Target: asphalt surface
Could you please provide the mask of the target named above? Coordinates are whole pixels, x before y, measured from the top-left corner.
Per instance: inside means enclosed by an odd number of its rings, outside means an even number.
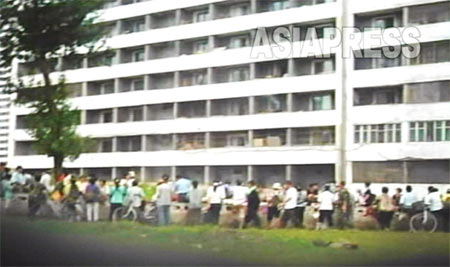
[[[34,232],[29,229],[26,229],[16,220],[1,219],[1,252],[0,256],[1,260],[1,266],[242,266],[243,264],[231,260],[221,259],[209,254],[192,254],[176,251],[164,250],[160,248],[148,246],[142,247],[123,244],[116,244],[99,239],[95,237],[77,236],[71,235],[40,232]]]

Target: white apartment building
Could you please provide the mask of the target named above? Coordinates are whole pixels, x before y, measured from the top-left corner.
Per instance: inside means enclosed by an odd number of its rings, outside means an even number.
[[[86,58],[68,58],[55,60],[55,79],[63,72],[74,90],[73,104],[83,111],[79,132],[98,140],[98,146],[74,161],[64,163],[70,172],[94,174],[101,178],[119,177],[132,170],[144,181],[156,181],[164,172],[173,176],[180,174],[206,183],[218,179],[229,181],[252,179],[264,185],[291,180],[300,185],[344,180],[358,187],[365,182],[395,186],[407,183],[425,186],[432,183],[446,189],[450,180],[450,0],[196,0],[150,0],[118,0],[109,2],[102,11],[101,19],[112,30],[106,42],[111,51]],[[318,38],[332,38],[333,32],[330,28],[359,27],[364,35],[372,33],[364,27],[374,26],[386,28],[415,26],[420,32],[421,54],[416,58],[343,58],[343,51],[351,48],[346,39],[336,53],[316,57],[250,58],[252,43],[257,27],[266,27],[270,33],[277,26],[304,29],[315,26]],[[13,129],[8,161],[32,172],[52,168],[52,160],[33,151],[24,119],[29,112],[25,107],[14,107],[11,112],[16,119],[10,123]],[[15,73],[21,76],[32,75],[32,70],[23,63],[15,67]],[[299,43],[305,42],[305,34],[300,35]]]
[[[10,96],[7,94],[3,94],[4,90],[6,86],[6,81],[8,77],[9,72],[8,71],[0,68],[0,162],[6,162],[8,155],[8,145],[10,134],[9,136],[10,124]]]

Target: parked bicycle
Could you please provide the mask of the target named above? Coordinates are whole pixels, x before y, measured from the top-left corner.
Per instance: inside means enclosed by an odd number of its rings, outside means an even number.
[[[113,212],[112,219],[113,222],[126,221],[131,221],[133,222],[138,221],[155,225],[157,224],[157,216],[156,205],[153,201],[148,203],[144,203],[142,207],[138,208],[134,207],[130,204],[117,209]]]
[[[420,210],[422,211],[416,214],[411,217],[409,223],[410,231],[415,232],[427,232],[431,233],[435,231],[437,229],[438,225],[438,221],[436,217],[429,211],[426,205],[422,202],[417,202],[419,203],[415,203],[415,210]]]

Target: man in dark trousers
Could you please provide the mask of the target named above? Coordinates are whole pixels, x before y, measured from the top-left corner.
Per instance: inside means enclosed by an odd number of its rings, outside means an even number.
[[[261,225],[260,219],[258,215],[258,213],[260,202],[258,190],[255,182],[250,180],[249,185],[249,190],[247,196],[247,212],[245,217],[244,222],[243,228],[246,228],[249,223],[253,221],[256,227],[260,227]]]

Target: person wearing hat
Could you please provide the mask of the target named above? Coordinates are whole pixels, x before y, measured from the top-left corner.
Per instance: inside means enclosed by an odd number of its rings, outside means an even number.
[[[268,197],[267,200],[268,204],[267,223],[270,228],[273,218],[279,218],[280,214],[279,206],[282,202],[282,195],[283,197],[282,189],[282,185],[279,183],[274,183],[272,187],[272,191]]]
[[[114,182],[114,186],[110,188],[109,193],[111,194],[109,195],[110,205],[109,220],[112,220],[112,216],[115,210],[121,207],[122,207],[125,198],[127,194],[127,188],[124,186],[120,184],[120,179],[115,177]]]
[[[223,187],[221,186],[219,181],[215,181],[212,186],[208,188],[207,194],[206,198],[207,198],[209,204],[209,208],[206,219],[207,222],[213,224],[218,224],[219,222],[221,208],[223,199],[225,199],[225,193]]]

